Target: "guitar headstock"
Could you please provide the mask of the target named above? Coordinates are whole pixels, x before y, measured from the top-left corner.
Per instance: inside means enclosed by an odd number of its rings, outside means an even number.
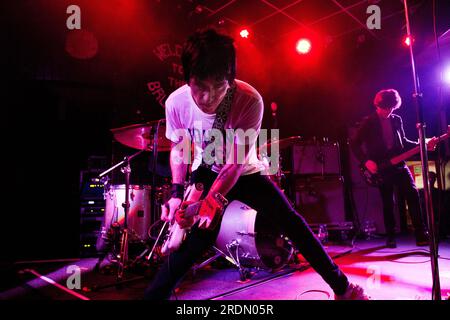
[[[427,149],[432,151],[435,150],[436,146],[442,141],[449,138],[450,134],[450,125],[448,125],[447,132],[444,134],[438,137],[434,137],[430,139],[427,143]]]

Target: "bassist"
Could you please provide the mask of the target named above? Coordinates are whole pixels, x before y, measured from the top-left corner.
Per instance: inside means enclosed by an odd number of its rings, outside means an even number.
[[[379,179],[378,183],[383,205],[384,222],[387,235],[387,247],[396,248],[395,233],[394,206],[393,195],[395,185],[406,199],[415,231],[416,245],[421,246],[428,245],[428,235],[421,212],[419,194],[411,173],[403,160],[395,165],[389,164],[389,159],[417,146],[418,143],[407,139],[404,132],[402,120],[400,116],[393,114],[394,110],[400,108],[402,101],[398,92],[394,89],[380,90],[374,98],[374,104],[376,111],[363,120],[351,142],[351,146],[355,155],[369,175],[377,175]]]

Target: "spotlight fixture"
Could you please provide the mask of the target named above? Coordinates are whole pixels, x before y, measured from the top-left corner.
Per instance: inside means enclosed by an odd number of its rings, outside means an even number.
[[[250,34],[248,30],[249,29],[242,29],[239,33],[242,38],[244,38],[248,39],[248,38]]]
[[[310,52],[312,47],[311,42],[309,39],[303,38],[296,43],[296,51],[300,54],[307,54]]]

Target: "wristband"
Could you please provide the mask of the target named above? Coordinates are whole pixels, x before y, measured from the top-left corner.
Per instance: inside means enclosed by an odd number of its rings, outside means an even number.
[[[183,199],[184,195],[184,184],[180,184],[174,183],[171,188],[171,196],[172,198],[176,198]]]

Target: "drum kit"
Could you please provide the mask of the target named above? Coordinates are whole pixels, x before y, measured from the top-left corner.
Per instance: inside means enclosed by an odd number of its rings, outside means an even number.
[[[141,243],[147,247],[148,233],[157,216],[156,206],[157,198],[161,199],[161,191],[167,188],[156,186],[156,174],[153,174],[152,185],[148,186],[134,185],[130,184],[131,162],[143,152],[151,152],[153,159],[151,171],[156,173],[156,166],[159,152],[166,152],[170,150],[170,141],[165,138],[165,119],[113,129],[111,129],[114,139],[125,146],[139,150],[130,156],[125,156],[123,160],[100,174],[99,178],[106,182],[104,195],[105,201],[105,213],[102,228],[97,243],[97,250],[103,252],[96,266],[97,271],[106,256],[113,255],[111,261],[118,265],[117,278],[118,282],[122,280],[125,268],[129,267],[129,242]],[[108,185],[107,175],[118,168],[125,175],[125,185]],[[160,191],[158,195],[155,191]],[[133,263],[137,262],[136,258]]]
[[[162,254],[158,246],[160,238],[164,238],[166,225],[159,220],[161,204],[168,198],[170,185],[157,186],[155,173],[151,185],[138,185],[130,183],[131,161],[142,153],[149,152],[152,159],[154,173],[157,165],[158,153],[170,151],[171,142],[165,136],[165,119],[118,128],[111,129],[114,139],[123,145],[138,151],[128,156],[99,175],[105,182],[105,201],[104,220],[101,233],[97,242],[97,249],[102,252],[96,267],[97,271],[107,255],[114,257],[110,260],[117,264],[117,282],[122,281],[124,270],[140,261],[151,263],[156,260],[152,253]],[[280,269],[288,263],[293,254],[292,246],[286,237],[280,234],[275,234],[271,226],[264,227],[264,223],[258,223],[258,217],[257,212],[241,203],[234,201],[229,206],[224,214],[216,244],[214,248],[218,254],[212,259],[222,256],[237,265],[243,279],[242,267],[251,268],[261,268],[273,270]],[[285,139],[270,141],[257,150],[269,150],[276,144],[279,149],[284,149],[299,141],[301,137],[296,136]],[[125,178],[125,184],[117,185],[109,185],[107,175],[111,172],[120,169]],[[144,252],[129,260],[129,247],[130,243],[139,243],[145,246]],[[280,165],[276,174],[271,176],[272,181],[278,184],[283,173]],[[152,248],[148,243],[153,241]]]

